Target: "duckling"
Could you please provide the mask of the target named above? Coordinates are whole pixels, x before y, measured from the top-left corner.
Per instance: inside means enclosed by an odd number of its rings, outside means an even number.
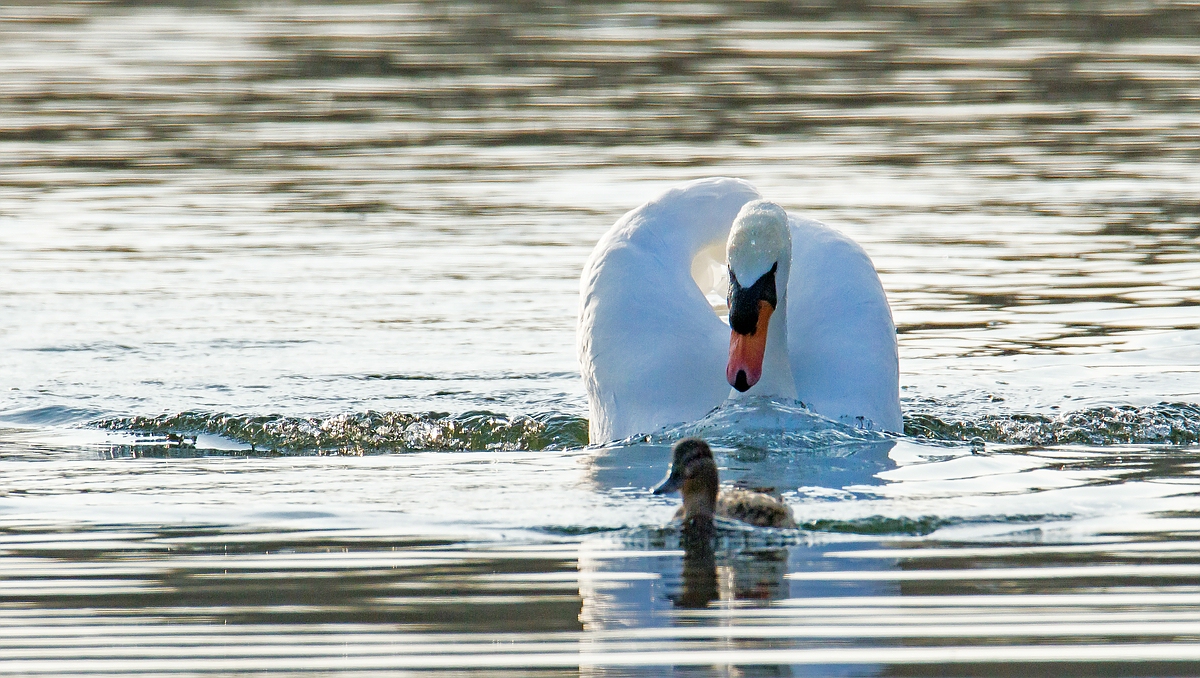
[[[683,505],[674,516],[688,526],[702,524],[711,525],[714,515],[732,519],[759,527],[794,528],[796,524],[791,509],[778,498],[758,490],[742,488],[727,488],[719,491],[718,472],[710,446],[699,438],[686,438],[673,445],[673,461],[667,476],[652,492],[657,495],[679,490],[683,498]]]

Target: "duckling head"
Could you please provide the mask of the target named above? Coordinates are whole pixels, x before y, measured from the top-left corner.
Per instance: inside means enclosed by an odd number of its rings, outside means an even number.
[[[719,480],[717,467],[710,446],[699,438],[687,438],[676,442],[672,449],[673,454],[671,466],[666,477],[652,492],[657,495],[680,491],[683,498],[683,519],[685,526],[694,522],[705,522],[710,526],[715,511]]]

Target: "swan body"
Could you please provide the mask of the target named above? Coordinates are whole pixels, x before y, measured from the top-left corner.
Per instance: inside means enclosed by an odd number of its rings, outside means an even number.
[[[891,431],[902,431],[898,391],[898,363],[895,330],[884,291],[869,257],[854,241],[820,222],[791,215],[762,199],[755,187],[739,179],[713,178],[690,182],[669,190],[623,216],[598,242],[583,270],[577,348],[589,404],[590,440],[597,443],[655,431],[667,425],[699,419],[728,398],[744,395],[775,395],[802,400],[815,413],[858,426]],[[692,261],[702,252],[724,244],[731,271],[731,326],[718,316],[692,276]],[[758,294],[758,332],[746,313],[754,312],[750,302],[738,305],[742,295]],[[754,376],[754,355],[761,363],[761,378]],[[738,334],[738,322],[751,328]]]

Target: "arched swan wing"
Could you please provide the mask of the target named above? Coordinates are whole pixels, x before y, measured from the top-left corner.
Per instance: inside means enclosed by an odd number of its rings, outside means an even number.
[[[793,258],[788,287],[788,352],[798,398],[819,414],[851,424],[865,424],[875,428],[902,433],[903,427],[898,392],[899,369],[895,328],[884,290],[869,256],[855,241],[817,221],[791,216]]]
[[[752,186],[740,180],[719,178],[691,182],[668,191],[625,215],[601,238],[585,266],[581,281],[581,303],[577,342],[582,375],[589,397],[591,441],[601,442],[654,431],[668,424],[698,419],[723,401],[730,390],[725,378],[730,329],[717,316],[691,277],[692,258],[703,248],[724,240],[741,205],[760,196]]]

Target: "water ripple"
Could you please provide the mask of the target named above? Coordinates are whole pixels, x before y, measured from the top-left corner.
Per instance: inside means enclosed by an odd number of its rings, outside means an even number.
[[[1053,417],[1041,414],[1018,414],[984,415],[974,419],[957,419],[950,416],[931,413],[911,413],[905,417],[905,434],[939,440],[967,441],[978,438],[988,442],[1037,445],[1083,444],[1093,445],[1136,444],[1194,444],[1200,441],[1200,406],[1189,403],[1161,403],[1151,406],[1102,406],[1066,413]]]
[[[701,437],[718,446],[772,450],[828,448],[888,440],[894,437],[889,434],[848,425],[816,414],[799,401],[765,397],[749,397],[726,401],[700,420],[669,427],[650,438],[653,442],[669,443],[687,436]]]
[[[111,417],[90,421],[90,427],[162,437],[183,447],[197,447],[196,435],[217,436],[249,446],[252,453],[311,454],[366,454],[440,450],[554,450],[582,448],[588,444],[586,418],[557,411],[518,416],[479,410],[455,415],[438,412],[411,413],[370,411],[321,417],[301,417],[278,415],[245,415],[190,411],[170,415]],[[1162,403],[1150,406],[1101,406],[1051,416],[1037,413],[984,414],[973,418],[956,418],[939,405],[936,410],[908,412],[905,417],[905,435],[930,440],[1032,445],[1084,444],[1089,445],[1154,444],[1188,445],[1200,443],[1200,404]],[[857,428],[813,414],[798,402],[751,398],[728,402],[699,420],[668,427],[654,434],[635,436],[616,444],[624,446],[646,442],[667,445],[685,436],[699,436],[720,447],[770,451],[823,450],[830,454],[849,453],[861,445],[896,439],[892,434]]]
[[[175,414],[106,418],[91,423],[99,428],[173,437],[185,443],[187,437],[202,434],[221,436],[251,446],[251,450],[281,453],[330,453],[353,454],[438,450],[535,450],[580,447],[587,444],[587,421],[580,417],[555,413],[512,416],[485,411],[469,412],[455,416],[445,413],[369,412],[310,418],[277,415],[257,416],[191,411]]]

